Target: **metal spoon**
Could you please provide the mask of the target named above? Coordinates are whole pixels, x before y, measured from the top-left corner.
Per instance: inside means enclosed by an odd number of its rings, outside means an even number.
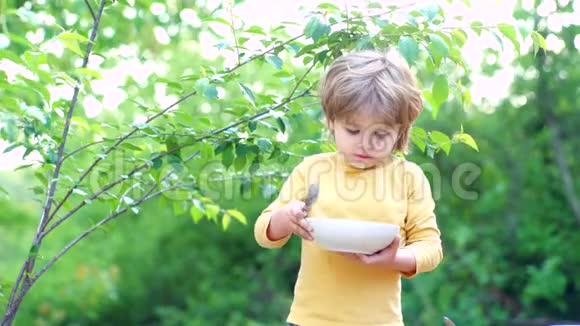
[[[307,214],[318,197],[319,191],[319,185],[317,184],[310,184],[307,196],[304,201],[305,203],[303,210]]]

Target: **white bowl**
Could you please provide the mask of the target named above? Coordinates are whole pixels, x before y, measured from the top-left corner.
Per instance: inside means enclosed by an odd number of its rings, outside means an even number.
[[[307,217],[306,220],[312,226],[314,239],[318,244],[327,250],[332,251],[353,253],[372,254],[383,249],[389,245],[399,233],[400,227],[397,225],[378,222],[367,221],[338,218]]]

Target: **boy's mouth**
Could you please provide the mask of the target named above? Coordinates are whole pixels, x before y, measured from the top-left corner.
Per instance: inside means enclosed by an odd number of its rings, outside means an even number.
[[[368,155],[362,154],[354,154],[355,157],[359,159],[366,160],[371,159],[372,157]]]

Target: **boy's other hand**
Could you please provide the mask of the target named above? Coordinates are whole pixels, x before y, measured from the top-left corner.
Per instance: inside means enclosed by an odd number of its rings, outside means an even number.
[[[394,240],[385,248],[373,254],[368,255],[364,254],[346,253],[340,253],[358,262],[368,265],[382,265],[387,267],[391,267],[395,265],[395,260],[399,249],[400,241],[400,236],[396,236]]]
[[[280,214],[277,214],[277,216],[284,225],[288,233],[293,233],[302,238],[310,241],[314,239],[312,233],[313,229],[308,223],[305,219],[307,213],[304,211],[305,203],[301,201],[293,201],[282,207]]]

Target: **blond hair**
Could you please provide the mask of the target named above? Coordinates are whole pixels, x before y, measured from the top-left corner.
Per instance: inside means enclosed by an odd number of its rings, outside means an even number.
[[[346,121],[359,114],[364,113],[370,114],[376,117],[378,122],[390,125],[400,125],[400,131],[393,151],[407,152],[408,148],[409,130],[423,108],[421,93],[417,86],[415,78],[406,62],[399,56],[393,52],[362,51],[343,55],[334,61],[321,81],[319,87],[319,93],[326,118],[329,122],[337,120]]]

